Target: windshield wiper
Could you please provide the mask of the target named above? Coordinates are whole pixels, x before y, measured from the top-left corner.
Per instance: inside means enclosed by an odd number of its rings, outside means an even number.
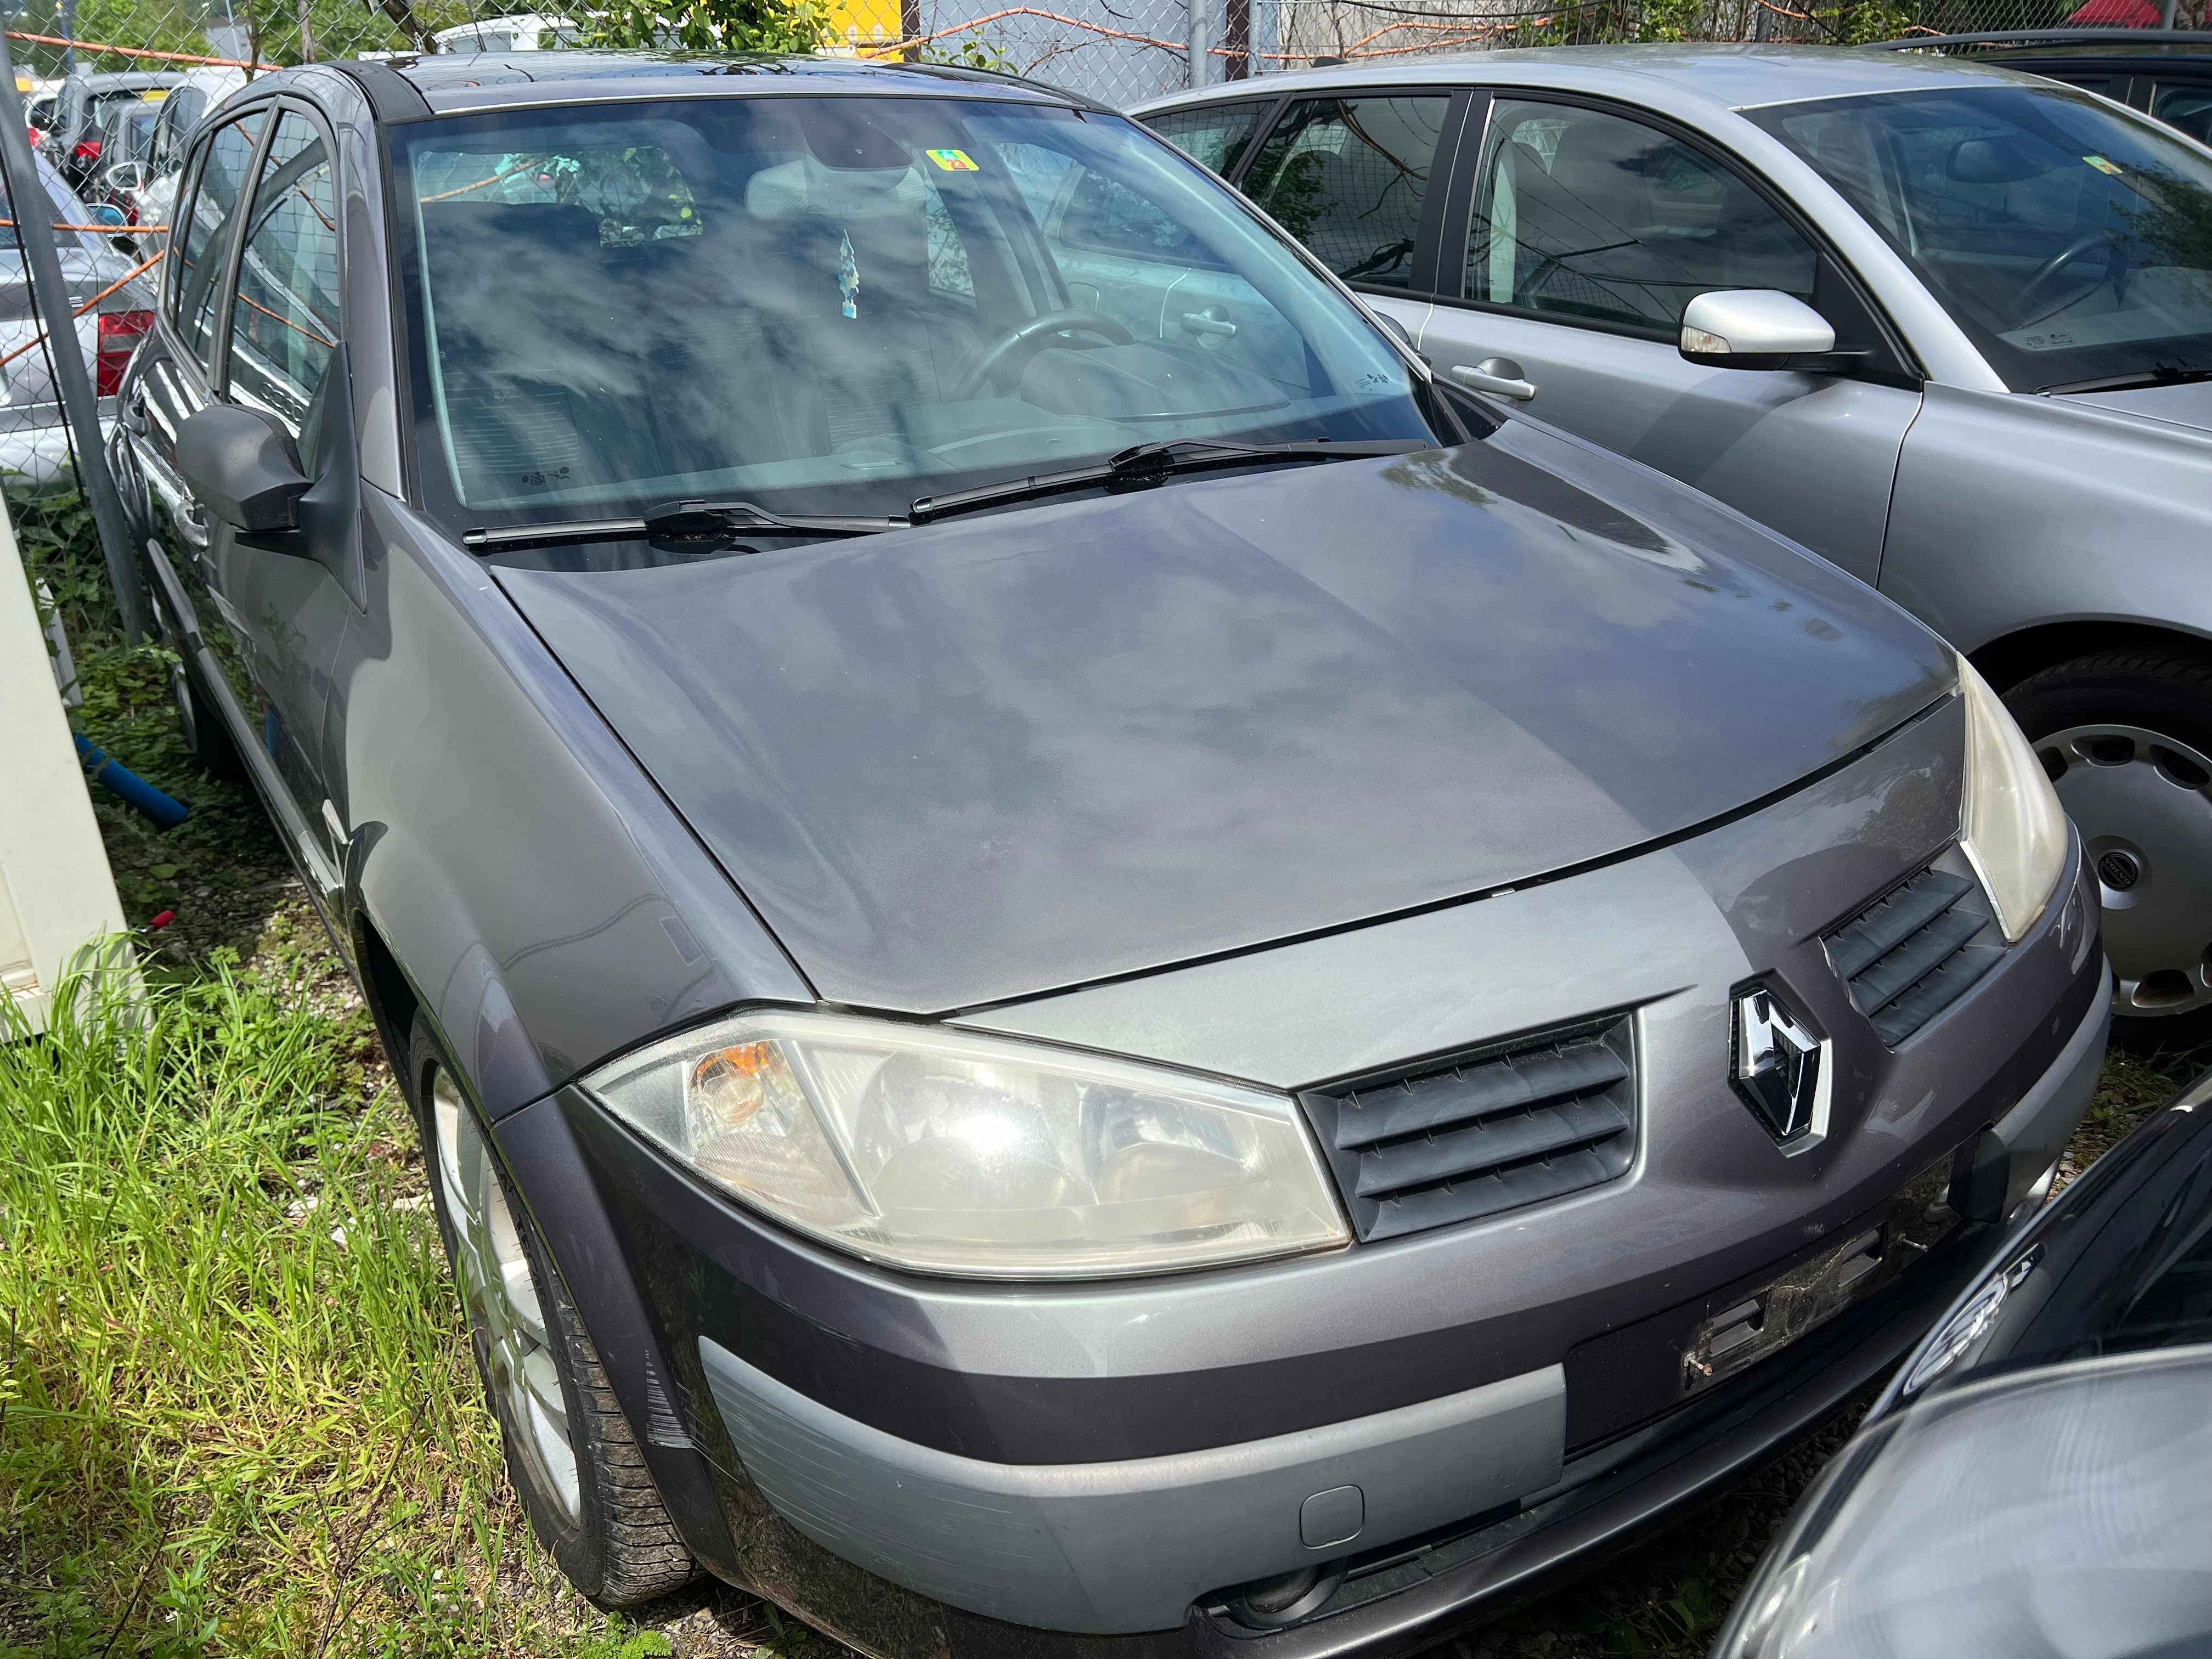
[[[1024,477],[915,501],[908,514],[886,517],[774,514],[750,501],[687,500],[663,504],[636,518],[562,521],[473,529],[463,534],[463,544],[479,553],[541,544],[657,537],[701,537],[738,534],[860,536],[925,524],[951,514],[1104,484],[1154,483],[1176,473],[1267,460],[1370,459],[1419,453],[1437,447],[1429,439],[1341,441],[1322,439],[1254,444],[1206,440],[1174,440],[1134,446],[1091,466]]]
[[[2212,368],[2192,368],[2161,366],[2147,371],[2039,388],[2044,394],[2064,394],[2116,391],[2195,383],[2212,379]]]
[[[636,518],[562,521],[474,529],[463,534],[463,544],[477,552],[548,544],[661,537],[713,536],[726,534],[857,536],[908,526],[911,520],[904,517],[776,514],[750,502],[686,500],[661,505]]]
[[[1173,440],[1139,445],[1115,453],[1103,464],[1015,479],[915,501],[908,520],[917,526],[954,514],[1106,484],[1152,483],[1182,472],[1267,460],[1370,459],[1419,453],[1437,447],[1432,439],[1339,441],[1322,439],[1252,444],[1207,440]]]

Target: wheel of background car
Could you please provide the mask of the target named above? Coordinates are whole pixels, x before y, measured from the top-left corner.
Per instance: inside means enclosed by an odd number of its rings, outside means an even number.
[[[1091,333],[1117,345],[1132,344],[1134,337],[1127,327],[1110,318],[1086,311],[1066,309],[1042,314],[1006,331],[982,349],[949,396],[952,402],[971,398],[994,375],[1010,356],[1057,333]]]
[[[2051,776],[2101,884],[2105,948],[2117,979],[2114,1039],[2130,1047],[2179,1048],[2212,1038],[2212,659],[2155,650],[2119,650],[2084,656],[2044,671],[2012,687],[2004,698]]]
[[[607,1382],[599,1358],[535,1230],[426,1022],[417,1016],[410,1044],[410,1078],[439,1224],[466,1312],[473,1352],[501,1431],[507,1469],[538,1537],[574,1584],[604,1607],[631,1607],[682,1587],[697,1570],[659,1498],[634,1435]]]
[[[2094,230],[2080,237],[2044,263],[2020,291],[2017,301],[2023,321],[2018,325],[2024,326],[2032,318],[2032,307],[2039,298],[2044,289],[2069,270],[2079,258],[2100,246],[2110,246],[2113,240],[2109,232]]]

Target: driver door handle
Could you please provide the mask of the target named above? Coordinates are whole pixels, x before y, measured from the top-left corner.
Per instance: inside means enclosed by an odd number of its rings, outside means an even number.
[[[1211,336],[1226,339],[1236,337],[1237,328],[1224,307],[1217,304],[1200,311],[1182,313],[1181,321],[1183,331],[1196,336]]]
[[[1472,366],[1455,365],[1449,372],[1453,380],[1468,387],[1516,401],[1528,402],[1536,398],[1538,387],[1524,377],[1521,365],[1509,359],[1494,356],[1486,358]]]

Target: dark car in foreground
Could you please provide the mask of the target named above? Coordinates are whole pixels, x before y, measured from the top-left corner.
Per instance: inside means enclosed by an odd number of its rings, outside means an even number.
[[[1982,1653],[2094,1659],[2212,1653],[2212,1074],[2207,1074],[2121,1142],[2008,1243],[1900,1371],[1862,1429],[1803,1498],[1738,1604],[1713,1659],[1914,1659],[1922,1655]]]
[[[564,54],[301,69],[257,80],[193,139],[161,322],[132,367],[118,450],[198,753],[253,777],[360,981],[421,1119],[440,1213],[517,1487],[555,1559],[591,1596],[633,1604],[708,1568],[881,1655],[1403,1650],[1729,1480],[1879,1375],[1951,1299],[1990,1228],[2039,1194],[2090,1094],[2109,1019],[2094,884],[2041,767],[1972,668],[1871,590],[1681,485],[1451,388],[1222,183],[1124,118],[1042,87],[943,67]]]

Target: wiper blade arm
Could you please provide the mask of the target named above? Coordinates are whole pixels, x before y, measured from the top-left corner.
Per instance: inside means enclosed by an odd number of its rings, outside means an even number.
[[[778,514],[748,501],[690,499],[662,504],[638,518],[562,521],[474,529],[463,534],[464,545],[479,552],[550,544],[673,536],[729,534],[860,536],[921,525],[950,514],[1107,483],[1154,482],[1179,472],[1257,460],[1372,459],[1418,453],[1437,447],[1433,440],[1346,441],[1301,440],[1258,445],[1205,440],[1178,440],[1138,445],[1120,452],[1101,465],[1030,477],[915,501],[905,516]]]
[[[769,534],[790,533],[850,536],[871,534],[909,526],[907,517],[803,514],[777,514],[749,501],[686,500],[661,505],[649,511],[641,520],[648,533],[659,535],[711,534],[726,531]]]
[[[2197,383],[2212,379],[2212,368],[2161,368],[2040,388],[2042,393],[2056,395],[2136,389]]]
[[[1206,440],[1174,440],[1134,446],[1096,465],[1027,477],[914,501],[908,521],[919,525],[957,513],[1110,483],[1155,482],[1179,472],[1271,459],[1366,459],[1419,453],[1437,447],[1433,440],[1346,441],[1300,440],[1257,444]]]
[[[470,530],[462,538],[465,545],[479,553],[534,545],[651,537],[737,533],[849,536],[867,534],[908,526],[908,519],[821,515],[786,515],[773,514],[750,502],[686,501],[656,507],[641,517],[591,520],[556,521]]]

